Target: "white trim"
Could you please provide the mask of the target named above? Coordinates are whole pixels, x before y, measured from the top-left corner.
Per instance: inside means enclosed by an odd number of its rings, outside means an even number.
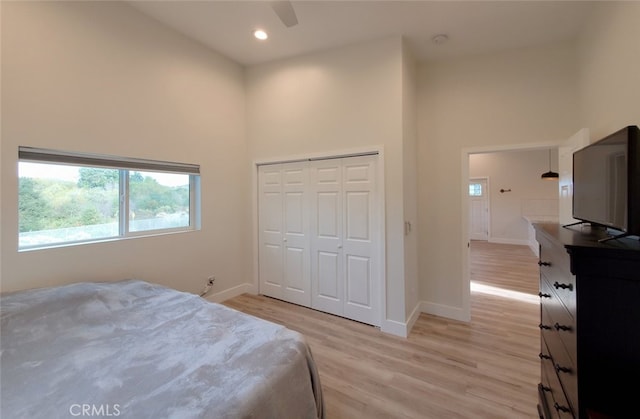
[[[406,322],[401,322],[393,320],[387,319],[384,320],[380,328],[382,332],[405,338],[408,337],[415,323],[419,317],[421,313],[421,302],[418,302],[412,311],[412,312]]]
[[[381,326],[387,317],[387,309],[386,304],[387,298],[386,289],[387,291],[386,258],[386,224],[385,171],[385,164],[384,147],[380,145],[376,147],[378,153],[376,188],[378,196],[378,210],[380,211],[378,215],[381,226],[379,233],[379,238],[380,242],[378,248],[378,268],[380,284],[378,296],[380,300],[379,323]]]
[[[253,168],[262,165],[275,164],[279,163],[300,161],[317,160],[348,157],[355,157],[361,155],[382,154],[384,147],[382,144],[377,146],[371,146],[345,149],[322,152],[318,152],[312,153],[270,157],[270,158],[257,159],[253,161]]]
[[[328,160],[337,159],[341,159],[354,157],[375,156],[379,154],[376,150],[372,152],[360,152],[345,154],[340,154],[333,156],[316,157],[300,158],[289,159],[280,161],[274,161],[267,163],[259,163],[257,166],[293,163],[308,162]]]
[[[408,336],[413,328],[421,313],[421,302],[417,302],[414,308],[408,318],[406,323],[407,335]]]
[[[461,166],[463,187],[461,189],[462,214],[461,225],[462,272],[462,285],[461,306],[459,309],[451,310],[439,304],[422,302],[423,311],[431,314],[460,319],[470,320],[470,268],[469,264],[470,256],[470,237],[469,233],[470,227],[468,195],[469,169],[469,156],[471,153],[463,149],[461,155]]]
[[[459,308],[432,303],[424,301],[420,301],[416,305],[409,316],[406,322],[400,322],[387,319],[382,323],[381,330],[383,332],[405,338],[408,337],[416,322],[422,313],[468,323],[470,318],[464,311]]]
[[[380,329],[382,332],[404,338],[408,336],[407,329],[407,323],[397,321],[393,320],[386,319],[381,323]]]
[[[210,295],[205,296],[205,299],[212,302],[220,303],[229,299],[236,297],[245,293],[257,294],[256,289],[254,285],[250,283],[245,283],[240,285],[239,285],[217,293]]]
[[[442,305],[442,304],[428,302],[423,300],[420,304],[421,304],[421,312],[445,318],[450,319],[466,322],[470,322],[470,311],[464,310],[464,308],[455,307]],[[468,291],[470,294],[470,286]]]
[[[537,241],[528,241],[528,244],[527,244],[531,251],[534,253],[536,257],[539,257],[539,245]]]

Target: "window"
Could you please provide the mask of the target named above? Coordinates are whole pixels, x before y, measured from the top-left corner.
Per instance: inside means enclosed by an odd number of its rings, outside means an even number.
[[[199,165],[64,152],[26,147],[19,147],[19,190],[18,194],[19,214],[19,250],[23,250],[120,238],[194,230],[199,228]]]
[[[481,183],[470,183],[469,186],[469,196],[483,196],[482,185]]]

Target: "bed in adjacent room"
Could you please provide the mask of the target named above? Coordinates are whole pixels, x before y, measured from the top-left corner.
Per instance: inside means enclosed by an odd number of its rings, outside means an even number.
[[[302,335],[284,327],[205,300],[195,295],[136,280],[127,280],[110,283],[79,283],[58,287],[21,291],[2,295],[0,302],[1,318],[0,362],[1,392],[0,416],[8,418],[42,418],[88,416],[117,416],[125,418],[324,418],[322,392],[316,366],[309,348]]]

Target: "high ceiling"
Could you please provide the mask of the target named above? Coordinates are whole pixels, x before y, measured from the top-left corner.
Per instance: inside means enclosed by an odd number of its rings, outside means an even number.
[[[376,1],[372,0],[346,1],[327,0],[321,1],[291,1],[299,24],[287,28],[275,13],[270,1],[222,0],[196,1],[145,0],[130,2],[135,8],[237,62],[249,66],[296,55],[397,35],[404,37],[418,59],[422,61],[463,56],[564,41],[576,37],[595,2],[580,1],[435,1],[420,0],[408,1]],[[269,40],[259,42],[251,36],[255,28],[265,29],[269,34]],[[437,34],[447,34],[449,41],[439,44],[431,41]]]

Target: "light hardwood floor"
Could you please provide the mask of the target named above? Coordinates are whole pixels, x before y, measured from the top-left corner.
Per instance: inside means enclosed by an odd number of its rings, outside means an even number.
[[[494,419],[537,418],[537,384],[539,380],[539,333],[538,272],[537,259],[528,247],[472,242],[471,253],[471,319],[469,323],[454,321],[422,313],[407,339],[385,334],[373,327],[266,297],[245,294],[224,302],[228,306],[299,331],[306,336],[319,369],[328,419],[355,418],[490,418]]]

